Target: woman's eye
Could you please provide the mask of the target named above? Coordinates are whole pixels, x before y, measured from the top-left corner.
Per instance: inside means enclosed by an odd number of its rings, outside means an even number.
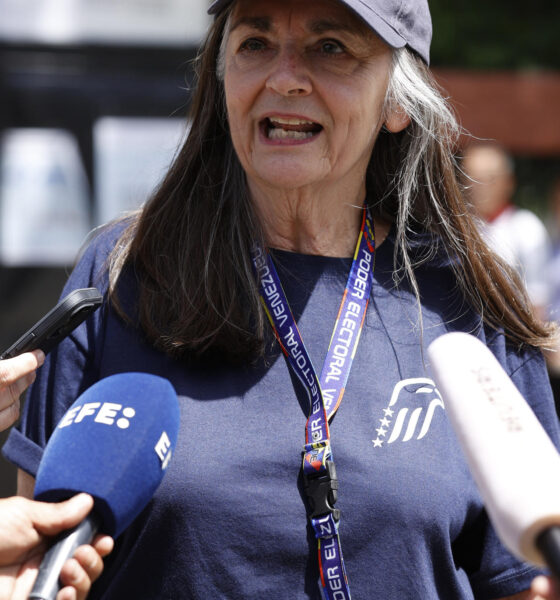
[[[344,52],[344,47],[339,42],[332,40],[326,40],[320,43],[320,49],[322,53],[329,54],[340,54]]]
[[[241,44],[240,49],[242,51],[255,52],[263,50],[265,46],[264,42],[255,38],[251,38],[246,40]]]

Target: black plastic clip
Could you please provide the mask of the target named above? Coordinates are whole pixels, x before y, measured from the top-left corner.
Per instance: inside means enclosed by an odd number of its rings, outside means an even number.
[[[303,478],[304,490],[310,505],[312,518],[323,516],[329,513],[333,513],[333,518],[337,523],[340,518],[340,510],[334,508],[338,495],[338,483],[334,461],[328,460],[324,463],[328,473],[309,476],[304,473]]]

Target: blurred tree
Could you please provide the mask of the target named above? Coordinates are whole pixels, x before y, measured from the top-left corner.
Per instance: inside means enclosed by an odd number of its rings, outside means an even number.
[[[447,0],[430,0],[435,35],[432,44],[431,54],[433,66],[457,67],[479,69],[560,69],[560,49],[558,33],[560,24],[560,2],[556,0],[533,0],[529,3],[518,0],[455,0],[452,4]]]
[[[433,21],[434,35],[431,48],[431,62],[434,67],[492,71],[549,70],[560,71],[560,46],[559,42],[560,14],[560,0],[534,0],[530,2],[515,0],[429,0]],[[518,154],[514,157],[517,182],[515,202],[532,210],[545,219],[547,215],[547,200],[552,184],[559,175],[560,161],[558,156],[540,157]]]

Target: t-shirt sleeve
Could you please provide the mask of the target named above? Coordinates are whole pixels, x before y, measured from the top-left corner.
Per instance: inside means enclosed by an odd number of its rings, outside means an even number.
[[[96,287],[105,297],[103,305],[91,315],[54,349],[47,355],[44,365],[39,369],[36,379],[27,394],[20,422],[11,431],[2,451],[5,458],[31,475],[35,477],[42,456],[43,450],[54,429],[69,407],[83,391],[92,385],[98,378],[97,357],[99,353],[95,350],[102,344],[103,328],[103,316],[107,309],[106,302],[107,279],[105,266],[112,243],[114,231],[107,231],[100,234],[87,249],[70,276],[62,292],[61,298],[77,288]]]
[[[477,569],[469,575],[476,599],[500,598],[514,594],[529,588],[533,578],[543,571],[519,560],[504,547],[490,523],[486,514],[484,513],[485,527],[481,528],[481,534],[477,543],[481,545],[481,558]],[[503,353],[496,352],[498,358],[520,392],[527,401],[557,448],[560,448],[560,436],[557,417],[543,357],[539,351],[530,350],[520,355],[512,353],[507,356]],[[524,485],[521,480],[518,485]]]

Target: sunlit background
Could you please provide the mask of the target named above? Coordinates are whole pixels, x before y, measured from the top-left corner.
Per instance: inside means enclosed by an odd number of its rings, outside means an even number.
[[[161,178],[187,128],[186,115],[192,83],[191,61],[208,25],[205,0],[0,0],[0,349],[6,347],[55,303],[77,255],[92,228],[142,204]],[[432,64],[439,82],[451,98],[464,128],[478,138],[496,139],[514,155],[517,180],[515,202],[536,212],[547,224],[553,237],[559,236],[548,205],[552,185],[560,175],[560,55],[558,40],[560,5],[556,0],[534,0],[530,4],[503,0],[431,0],[435,36],[432,48]],[[0,496],[14,492],[14,470],[1,459],[0,464]]]

